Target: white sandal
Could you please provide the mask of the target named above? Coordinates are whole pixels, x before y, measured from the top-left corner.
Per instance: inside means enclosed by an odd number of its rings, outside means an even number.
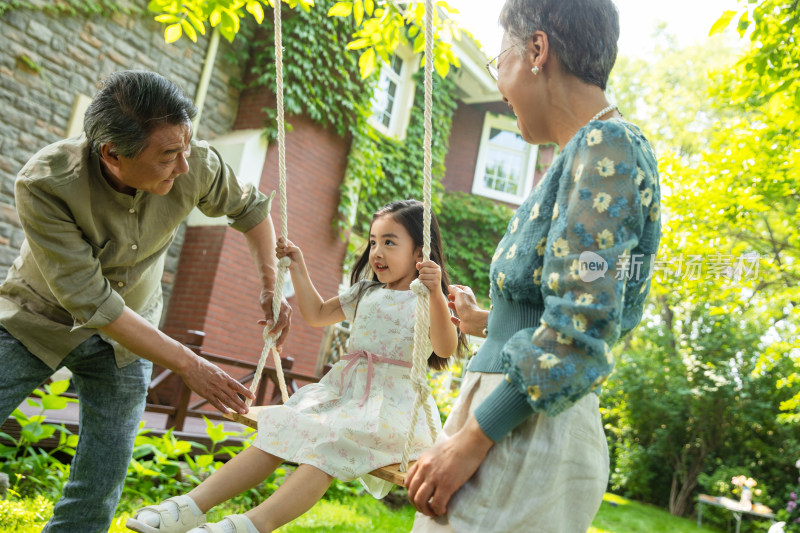
[[[234,533],[250,533],[251,530],[248,525],[255,527],[249,519],[243,514],[226,515],[220,522],[212,523],[206,523],[188,532],[189,533],[225,533],[225,529],[220,524],[224,521],[228,521],[234,526]]]
[[[194,515],[185,501],[182,496],[178,496],[166,499],[158,505],[148,506],[142,508],[136,511],[136,518],[129,518],[126,523],[126,527],[131,530],[140,533],[186,533],[190,530],[206,522],[206,514]],[[160,515],[160,523],[159,527],[153,527],[137,519],[144,510]],[[166,508],[162,504],[167,501],[172,501],[177,505],[179,516],[177,520],[173,518],[172,513]]]

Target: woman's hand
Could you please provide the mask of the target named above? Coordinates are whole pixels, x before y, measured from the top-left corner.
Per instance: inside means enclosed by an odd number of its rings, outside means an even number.
[[[476,471],[494,443],[482,430],[474,416],[471,416],[466,425],[451,438],[441,440],[433,447],[423,453],[415,464],[409,469],[405,482],[410,500],[418,511],[428,516],[441,515],[447,513],[447,506],[452,496]]]
[[[455,317],[451,317],[451,321],[464,333],[475,336],[485,337],[484,330],[486,326],[489,312],[480,308],[471,288],[460,285],[449,285],[449,302],[448,306],[457,313]]]
[[[434,262],[430,260],[416,263],[416,267],[419,272],[419,279],[432,293],[441,292],[441,268]]]

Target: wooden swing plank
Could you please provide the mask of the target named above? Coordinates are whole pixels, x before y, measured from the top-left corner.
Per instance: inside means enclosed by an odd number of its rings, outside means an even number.
[[[406,473],[399,470],[400,463],[384,466],[369,473],[374,476],[400,486],[404,486]],[[257,430],[257,421],[260,410],[268,406],[251,406],[247,414],[229,413],[225,415],[226,418]],[[413,461],[409,463],[409,467],[415,463]]]

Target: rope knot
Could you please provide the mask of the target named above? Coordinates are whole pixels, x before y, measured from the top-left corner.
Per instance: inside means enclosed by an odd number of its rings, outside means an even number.
[[[287,256],[283,256],[278,262],[278,267],[282,269],[288,269],[291,263],[291,259]]]
[[[428,288],[418,279],[416,279],[410,284],[410,288],[416,296],[421,297],[429,296],[430,292]]]

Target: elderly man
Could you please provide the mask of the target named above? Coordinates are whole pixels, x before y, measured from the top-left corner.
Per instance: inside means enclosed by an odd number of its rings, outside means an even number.
[[[276,269],[274,232],[269,215],[271,197],[238,183],[231,169],[207,143],[192,141],[192,118],[198,110],[176,85],[159,75],[141,70],[114,73],[104,81],[85,114],[84,135],[49,145],[31,158],[18,175],[15,190],[17,208],[26,239],[0,291],[0,420],[4,420],[25,397],[60,367],[69,367],[80,402],[79,442],[67,485],[44,532],[107,532],[119,499],[143,410],[153,362],[178,373],[189,387],[222,411],[247,412],[242,396],[253,396],[241,384],[156,328],[162,311],[161,281],[165,255],[181,222],[195,206],[208,216],[228,216],[232,227],[244,233],[262,282],[261,304],[269,321]],[[285,301],[277,324],[271,330],[284,340],[291,313]]]

